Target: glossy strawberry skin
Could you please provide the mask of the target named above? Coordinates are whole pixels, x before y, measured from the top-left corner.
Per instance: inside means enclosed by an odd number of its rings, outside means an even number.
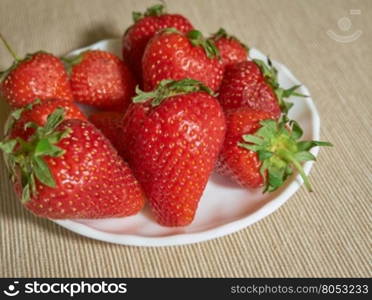
[[[94,106],[101,109],[125,111],[128,106],[133,95],[136,83],[131,72],[124,62],[112,53],[99,50],[92,50],[84,53],[80,62],[72,66],[72,70],[70,79],[74,100],[78,102]]]
[[[200,81],[214,91],[218,89],[222,80],[223,71],[223,67],[220,61],[217,57],[213,58],[208,58],[203,48],[198,46],[193,46],[189,40],[185,35],[178,33],[164,32],[160,32],[151,39],[147,45],[142,61],[144,90],[151,90],[155,88],[161,80],[166,79],[181,80],[179,79],[190,78]]]
[[[205,93],[198,92],[185,95],[174,96],[166,99],[158,106],[153,108],[148,104],[133,104],[128,110],[124,119],[124,141],[127,150],[126,157],[135,175],[141,183],[158,223],[165,226],[184,226],[191,223],[209,176],[215,164],[225,133],[225,118],[222,110],[215,98]]]
[[[247,134],[254,134],[260,127],[259,121],[276,118],[270,112],[256,111],[248,107],[242,107],[242,108],[231,110],[226,114],[226,134],[224,143],[220,153],[216,169],[219,174],[229,177],[242,186],[248,188],[257,188],[263,185],[263,178],[260,173],[260,169],[261,163],[256,153],[250,150],[243,148],[238,145],[239,142],[243,142],[242,135]]]
[[[19,108],[33,102],[38,98],[44,100],[52,98],[57,99],[62,99],[72,101],[73,98],[67,74],[61,60],[51,54],[42,52],[38,52],[23,60],[13,69],[10,72],[0,85],[0,90],[3,96],[13,108]]]
[[[186,18],[181,15],[175,14],[165,14],[158,16],[148,16],[139,20],[134,24],[124,33],[122,41],[123,47],[123,58],[131,68],[138,78],[142,79],[142,57],[146,46],[149,40],[159,31],[166,28],[175,28],[184,34],[193,29],[192,25]]]
[[[225,67],[241,62],[246,61],[248,56],[248,50],[237,40],[232,38],[224,37],[223,37],[216,40],[215,39],[215,43],[220,53],[220,54],[222,61],[223,66]]]
[[[245,61],[227,67],[225,70],[224,77],[220,87],[218,99],[225,111],[245,106],[249,107],[252,109],[268,112],[278,117],[281,115],[281,110],[276,96],[272,88],[266,83],[261,71],[255,62],[251,61]]]
[[[89,116],[89,121],[96,126],[108,140],[109,140],[119,153],[121,153],[122,143],[121,144],[122,136],[123,124],[123,120],[124,114],[117,112],[99,112],[93,114]]]
[[[65,120],[57,129],[62,131],[68,129],[72,130],[70,134],[56,145],[66,151],[61,157],[44,157],[56,183],[56,189],[46,186],[37,181],[36,185],[37,193],[25,204],[27,208],[40,217],[57,219],[78,218],[97,218],[120,217],[132,215],[138,212],[144,206],[144,199],[140,186],[127,165],[120,157],[105,137],[90,123],[77,119],[73,120]]]

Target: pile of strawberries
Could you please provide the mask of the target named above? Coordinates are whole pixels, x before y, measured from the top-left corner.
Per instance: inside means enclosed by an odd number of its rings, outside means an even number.
[[[55,219],[121,217],[137,214],[148,203],[157,222],[165,226],[184,226],[191,223],[211,172],[216,171],[231,178],[246,188],[263,188],[264,192],[271,192],[280,187],[295,169],[299,171],[307,187],[312,189],[302,168],[302,162],[315,159],[309,151],[312,147],[330,145],[326,142],[300,141],[302,131],[298,123],[286,116],[292,105],[284,100],[292,95],[303,96],[295,92],[298,85],[286,90],[279,86],[277,79],[277,72],[270,62],[248,59],[248,48],[222,29],[207,39],[183,16],[166,13],[163,5],[154,5],[143,14],[134,12],[134,24],[125,31],[122,41],[123,60],[109,52],[97,50],[86,51],[75,57],[60,58],[42,51],[28,55],[22,59],[17,57],[5,40],[1,37],[15,61],[9,69],[1,73],[0,92],[12,108],[5,130],[5,136],[0,144],[16,191],[25,206],[38,216]],[[74,102],[94,107],[96,112],[87,117]]]

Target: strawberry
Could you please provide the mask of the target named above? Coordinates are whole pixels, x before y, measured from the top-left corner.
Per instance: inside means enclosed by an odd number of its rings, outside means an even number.
[[[126,157],[135,175],[141,183],[156,219],[159,224],[166,226],[184,226],[191,223],[209,176],[213,169],[225,135],[225,121],[223,112],[217,100],[210,95],[211,90],[197,81],[189,79],[179,81],[165,80],[160,83],[156,90],[147,93],[139,90],[124,118],[124,133],[127,152]]]
[[[58,108],[49,116],[45,125],[41,126],[31,123],[36,131],[25,139],[19,137],[15,139],[7,138],[0,144],[0,148],[5,152],[7,164],[11,172],[16,191],[25,206],[35,214],[41,217],[57,219],[74,218],[99,218],[128,216],[136,213],[143,207],[144,199],[140,186],[130,170],[105,137],[90,123],[82,120],[74,119],[64,120],[63,114],[64,108]]]
[[[223,67],[219,59],[218,49],[215,46],[212,40],[204,38],[200,32],[196,30],[189,31],[186,35],[174,29],[170,28],[162,31],[155,35],[148,43],[142,60],[144,90],[151,90],[155,88],[161,80],[168,79],[178,80],[186,78],[190,78],[200,81],[205,85],[214,91],[218,89],[222,79]]]
[[[62,99],[72,101],[72,94],[66,71],[61,60],[53,55],[45,52],[40,51],[32,54],[27,54],[24,59],[19,59],[1,35],[0,37],[15,60],[12,66],[8,69],[0,74],[0,92],[8,103],[14,108],[22,107],[32,102],[37,98],[44,100],[52,98],[57,99]]]
[[[220,154],[216,169],[220,174],[229,176],[235,181],[241,185],[248,188],[256,188],[264,185],[264,192],[268,191],[271,192],[282,186],[287,178],[292,174],[294,169],[298,170],[308,190],[311,191],[311,186],[303,169],[300,163],[310,160],[315,160],[315,157],[308,151],[315,146],[331,146],[329,142],[311,141],[297,141],[302,135],[302,131],[297,122],[286,119],[276,120],[274,114],[267,112],[254,110],[248,107],[243,107],[229,111],[226,115],[226,124],[227,128],[225,140]]]
[[[11,127],[11,136],[22,136],[32,133],[31,127],[24,131],[24,127],[27,123],[31,122],[35,123],[40,126],[44,126],[47,121],[48,116],[54,112],[58,108],[64,108],[65,114],[65,119],[76,119],[87,120],[85,116],[76,105],[72,102],[68,100],[54,99],[50,99],[42,101],[42,102],[38,99],[30,104],[26,106],[13,111],[8,122],[6,126],[6,133]]]
[[[237,38],[233,36],[228,34],[222,27],[216,33],[212,35],[212,39],[214,42],[220,53],[222,63],[224,67],[247,60],[249,50],[247,46],[240,42]]]
[[[70,64],[71,72],[70,80],[73,95],[75,101],[97,107],[103,109],[125,111],[130,102],[130,100],[134,93],[134,89],[136,84],[132,74],[124,62],[115,55],[109,52],[98,50],[88,50],[73,58],[64,60]]]
[[[164,5],[155,5],[147,9],[147,10],[144,14],[137,12],[133,12],[133,16],[134,24],[124,33],[122,41],[123,47],[123,58],[128,64],[139,79],[142,79],[142,67],[141,63],[143,54],[147,43],[155,34],[162,29],[168,28],[170,27],[175,28],[181,32],[186,33],[194,28],[192,25],[184,16],[177,14],[168,14],[165,9]]]
[[[123,118],[123,114],[118,112],[98,112],[89,116],[89,121],[97,127],[102,133],[112,144],[117,150],[120,154],[122,148],[121,143],[123,126],[122,122]]]
[[[260,60],[254,60],[252,61],[245,61],[226,67],[223,80],[220,87],[219,94],[219,100],[225,111],[238,108],[243,106],[247,106],[253,109],[265,111],[271,113],[277,117],[279,117],[282,111],[285,115],[293,104],[283,100],[293,95],[300,96],[305,96],[294,91],[300,86],[296,85],[288,89],[281,88],[277,79],[277,70],[274,68],[269,59],[269,66]]]

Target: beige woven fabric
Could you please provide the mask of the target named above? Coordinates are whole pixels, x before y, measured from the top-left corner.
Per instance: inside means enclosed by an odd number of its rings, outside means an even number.
[[[289,67],[309,87],[321,115],[321,139],[330,141],[336,146],[331,149],[322,149],[310,176],[317,192],[310,194],[303,187],[278,211],[256,224],[237,233],[211,241],[187,246],[155,248],[144,248],[115,245],[84,238],[66,230],[49,221],[37,218],[23,209],[14,195],[8,181],[4,163],[0,160],[0,276],[49,276],[176,277],[244,277],[277,276],[281,277],[312,276],[371,276],[370,222],[371,218],[371,140],[372,29],[371,22],[372,1],[299,1],[262,1],[226,0],[180,1],[168,0],[169,10],[186,14],[196,26],[206,33],[213,32],[222,25],[249,45],[256,47]],[[131,11],[136,10],[142,11],[154,1],[131,0],[48,0],[0,0],[0,29],[20,55],[42,49],[61,55],[71,50],[105,38],[118,37],[131,22]],[[359,29],[364,32],[358,39],[349,43],[340,43],[330,38],[326,32],[330,30],[345,36]],[[342,33],[337,22],[343,15],[352,21],[352,28]],[[7,67],[12,61],[4,48],[0,48],[0,69]],[[9,110],[1,100],[0,109],[1,127]],[[351,9],[360,9],[360,15],[350,14]],[[339,22],[346,29],[348,21]]]

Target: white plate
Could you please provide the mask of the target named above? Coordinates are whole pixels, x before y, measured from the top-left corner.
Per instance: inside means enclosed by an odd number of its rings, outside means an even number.
[[[140,213],[132,217],[93,220],[53,220],[58,224],[76,233],[95,239],[118,244],[142,246],[163,246],[187,244],[204,241],[230,234],[255,223],[275,211],[293,195],[303,183],[299,175],[291,177],[285,186],[271,194],[262,194],[259,189],[249,191],[239,187],[228,179],[216,174],[212,174],[199,205],[193,224],[185,227],[171,228],[159,226],[151,217],[151,213],[147,207]],[[311,97],[305,98],[291,97],[294,105],[289,114],[300,123],[304,131],[304,139],[319,140],[320,123],[318,113]],[[72,55],[88,49],[99,49],[109,51],[121,56],[121,44],[119,39],[111,39],[98,42],[88,47],[76,50],[70,53]],[[286,88],[296,84],[301,84],[285,66],[273,60],[274,65],[278,70],[280,84]],[[256,49],[250,49],[250,58],[259,58],[265,60],[266,56]],[[307,175],[312,167],[312,162],[307,162],[303,167]],[[308,89],[303,85],[299,88],[299,92],[310,96]],[[319,150],[317,146],[310,151],[316,156]]]

